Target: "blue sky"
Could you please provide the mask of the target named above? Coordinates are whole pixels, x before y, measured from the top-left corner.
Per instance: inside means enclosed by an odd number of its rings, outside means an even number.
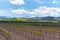
[[[0,0],[0,16],[14,17],[42,17],[49,16],[60,17],[60,0]]]

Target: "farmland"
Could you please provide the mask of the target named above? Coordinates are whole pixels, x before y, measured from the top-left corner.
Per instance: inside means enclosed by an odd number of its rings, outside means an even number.
[[[20,21],[16,22],[5,22],[7,21],[3,22],[1,20],[0,25],[0,33],[1,37],[0,35],[0,40],[59,40],[60,38],[60,24],[59,26],[60,23],[54,23],[50,22],[49,24],[49,22],[45,23],[41,22],[18,22]]]

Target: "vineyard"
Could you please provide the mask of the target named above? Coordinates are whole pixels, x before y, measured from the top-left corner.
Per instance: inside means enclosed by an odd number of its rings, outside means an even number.
[[[48,23],[40,22],[18,22],[20,21],[16,22],[2,22],[1,20],[0,25],[0,40],[60,40],[60,26],[59,28],[60,24],[59,26],[60,23],[53,23],[49,22],[51,23],[47,22]]]

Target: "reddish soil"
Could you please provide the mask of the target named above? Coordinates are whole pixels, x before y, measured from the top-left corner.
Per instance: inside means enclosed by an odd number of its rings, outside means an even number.
[[[0,24],[0,27],[5,29],[8,30],[13,37],[12,40],[60,40],[60,36],[59,38],[60,34],[60,33],[49,32],[48,30],[42,31],[43,36],[34,34],[34,33],[22,31],[23,30],[17,30],[9,27],[2,24]],[[7,40],[4,36],[0,33],[0,40]],[[9,39],[8,38],[8,40],[9,40]]]

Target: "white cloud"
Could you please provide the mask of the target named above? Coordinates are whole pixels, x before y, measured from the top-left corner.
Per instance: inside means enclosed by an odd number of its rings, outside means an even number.
[[[11,10],[12,13],[19,14],[28,13],[28,11],[24,9],[17,9],[15,10]]]
[[[12,10],[10,11],[16,14],[25,14],[23,13],[31,15],[29,14],[33,15],[30,17],[35,17],[35,15],[40,15],[41,17],[44,16],[56,16],[54,17],[60,16],[59,14],[60,12],[60,8],[56,8],[43,6],[38,7],[40,8],[36,8],[31,11],[23,9]]]
[[[0,14],[3,14],[4,12],[5,11],[0,11]]]
[[[37,17],[33,15],[31,16],[29,17]]]
[[[12,4],[21,5],[25,4],[24,0],[10,0],[11,5]]]
[[[43,6],[45,7],[40,7],[33,10],[32,13],[33,14],[38,14],[42,16],[56,16],[54,17],[59,16],[59,13],[57,12],[60,12],[60,8],[59,8],[47,7]]]
[[[5,11],[4,10],[0,10],[0,16],[4,16]]]
[[[56,3],[56,0],[53,0],[52,3]]]
[[[39,0],[34,0],[37,2],[42,2]]]
[[[36,3],[41,4],[43,5],[45,2],[46,1],[38,0],[34,0]]]

